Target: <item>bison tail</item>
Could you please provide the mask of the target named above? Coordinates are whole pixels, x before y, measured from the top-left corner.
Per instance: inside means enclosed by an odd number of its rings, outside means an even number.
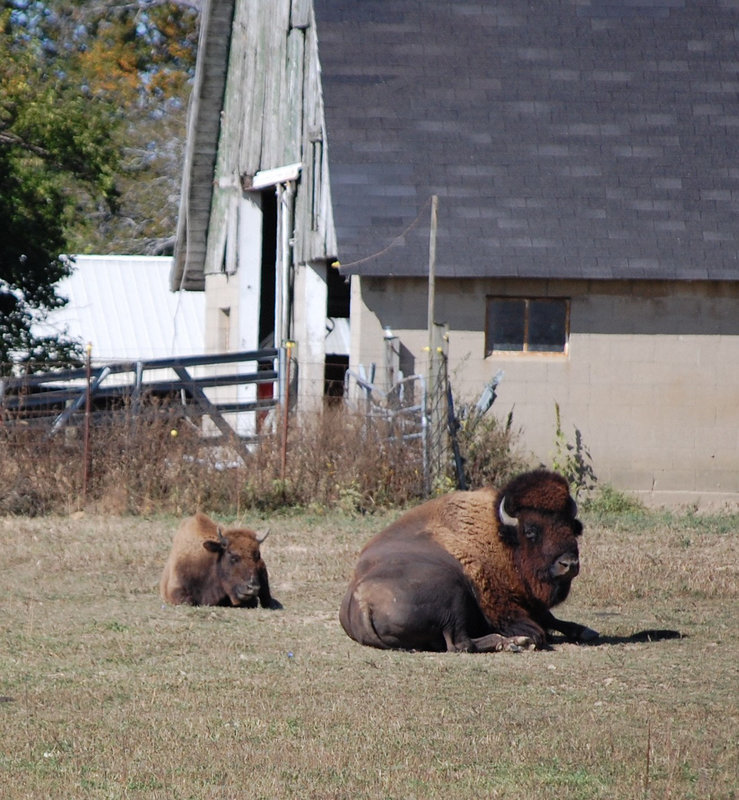
[[[372,609],[369,603],[361,598],[361,591],[359,587],[350,587],[343,599],[340,609],[339,617],[342,627],[349,637],[361,644],[387,650],[387,646],[382,640],[375,628],[372,616]]]

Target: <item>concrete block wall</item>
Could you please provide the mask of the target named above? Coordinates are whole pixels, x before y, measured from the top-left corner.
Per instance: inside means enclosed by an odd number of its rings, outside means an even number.
[[[704,506],[739,502],[739,286],[736,282],[568,281],[471,280],[437,282],[437,321],[448,322],[450,371],[456,398],[474,400],[491,377],[501,368],[505,373],[493,411],[502,419],[512,410],[515,427],[521,429],[521,445],[535,459],[549,465],[555,452],[555,402],[560,406],[563,429],[572,442],[578,428],[591,454],[598,480],[638,494],[651,503],[672,505],[696,502]],[[352,316],[353,364],[382,363],[382,330],[390,325],[402,345],[401,369],[424,373],[427,367],[426,286],[418,279],[361,279],[355,279]],[[571,298],[569,352],[565,354],[484,353],[485,299],[486,295],[549,296]]]

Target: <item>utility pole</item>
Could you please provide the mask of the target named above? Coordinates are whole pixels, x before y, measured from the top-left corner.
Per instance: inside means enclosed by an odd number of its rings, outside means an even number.
[[[435,320],[435,289],[436,267],[436,246],[438,219],[438,195],[432,195],[430,230],[429,253],[428,292],[428,309],[427,313],[428,341],[429,353],[433,353],[434,338],[433,327]],[[429,366],[431,370],[432,359],[430,355]]]
[[[438,196],[432,195],[429,249],[428,300],[427,324],[428,328],[428,352],[429,356],[426,389],[427,395],[428,425],[427,429],[428,443],[425,470],[426,493],[430,494],[435,482],[443,470],[445,446],[445,383],[443,375],[446,335],[446,326],[436,323],[435,292],[436,270],[436,248],[438,217]]]

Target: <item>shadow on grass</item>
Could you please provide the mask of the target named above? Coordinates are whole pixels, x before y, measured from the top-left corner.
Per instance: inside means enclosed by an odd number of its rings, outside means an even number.
[[[687,638],[687,636],[678,631],[670,629],[647,629],[628,635],[621,636],[617,635],[600,635],[592,640],[580,643],[580,646],[587,647],[594,647],[606,645],[651,643],[675,639]],[[569,640],[562,636],[549,636],[551,644],[567,643]]]

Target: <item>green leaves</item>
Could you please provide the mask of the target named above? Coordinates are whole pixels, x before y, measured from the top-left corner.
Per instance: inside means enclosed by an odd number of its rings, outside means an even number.
[[[32,321],[61,303],[53,286],[68,270],[58,257],[64,252],[151,252],[152,243],[174,236],[182,146],[184,142],[187,82],[194,69],[197,33],[195,8],[175,2],[94,3],[89,0],[10,0],[0,12],[0,363],[18,357],[47,359],[61,354],[53,342],[37,343],[31,334]]]
[[[50,75],[32,48],[19,48],[17,39],[9,35],[9,16],[7,11],[0,19],[4,35],[0,40],[0,313],[0,362],[37,358],[44,360],[75,351],[55,341],[39,340],[32,333],[32,324],[62,302],[54,290],[54,284],[67,273],[68,267],[58,256],[66,250],[68,226],[74,215],[75,196],[86,193],[113,199],[115,195],[114,176],[119,163],[119,153],[112,143],[110,117],[93,104],[84,105],[74,88],[58,75]]]

